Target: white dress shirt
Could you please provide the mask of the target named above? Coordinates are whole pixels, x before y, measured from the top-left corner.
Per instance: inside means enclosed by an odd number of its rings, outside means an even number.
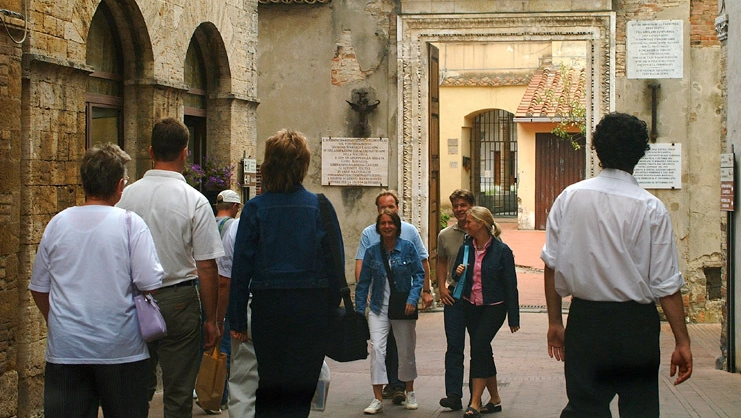
[[[677,251],[670,218],[663,202],[639,186],[634,177],[625,171],[614,169],[604,169],[599,176],[569,186],[558,196],[549,213],[546,229],[546,242],[540,255],[544,263],[555,271],[555,288],[562,297],[571,295],[584,300],[646,303],[657,302],[659,298],[672,295],[685,283],[678,267]]]

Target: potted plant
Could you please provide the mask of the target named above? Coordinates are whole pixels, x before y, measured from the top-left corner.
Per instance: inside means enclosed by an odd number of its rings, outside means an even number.
[[[224,162],[215,158],[207,157],[203,164],[187,164],[183,174],[186,180],[190,185],[203,193],[209,200],[213,204],[218,193],[223,190],[230,188],[235,169],[235,165],[229,162]]]

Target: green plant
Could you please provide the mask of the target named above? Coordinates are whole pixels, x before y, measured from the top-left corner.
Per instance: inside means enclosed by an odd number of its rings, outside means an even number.
[[[441,229],[446,228],[448,225],[449,220],[451,219],[451,215],[450,214],[446,212],[442,212],[440,216],[440,225]]]
[[[202,191],[209,190],[222,190],[230,188],[235,169],[235,165],[231,163],[226,163],[214,158],[207,157],[203,164],[187,164],[183,174],[189,184],[194,187]]]
[[[577,80],[572,79],[570,68],[562,63],[559,67],[560,78],[562,82],[559,93],[550,88],[544,92],[545,98],[555,105],[556,111],[555,118],[559,121],[557,125],[550,133],[569,142],[575,150],[579,150],[586,135],[586,107],[582,102],[582,98],[585,93],[586,77],[584,72],[579,72],[579,76]]]

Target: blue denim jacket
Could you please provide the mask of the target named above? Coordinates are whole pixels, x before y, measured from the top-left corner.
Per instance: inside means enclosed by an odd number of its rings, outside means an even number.
[[[247,329],[246,309],[250,292],[271,289],[295,289],[328,288],[333,299],[339,304],[339,288],[346,285],[336,272],[331,272],[332,260],[325,239],[327,232],[324,228],[317,196],[299,185],[293,193],[264,193],[246,202],[242,211],[235,241],[229,303],[230,326],[232,330],[242,331]],[[341,234],[336,214],[330,205],[334,234]],[[342,263],[344,267],[344,249],[341,248]]]
[[[509,326],[520,326],[519,302],[516,273],[513,251],[505,244],[494,237],[482,261],[481,268],[481,274],[483,302],[486,306],[503,301],[506,307]],[[455,271],[456,266],[463,264],[464,246],[470,246],[468,259],[465,263],[469,266],[466,272],[466,279],[463,286],[462,295],[469,298],[472,290],[473,273],[476,255],[473,245],[473,238],[467,237],[458,252],[455,262],[452,266],[453,281],[458,282],[460,277]]]
[[[412,242],[397,237],[396,245],[389,255],[389,264],[396,286],[396,290],[400,292],[409,292],[407,303],[416,305],[419,299],[424,282],[424,270],[420,258]],[[370,247],[365,254],[355,294],[356,311],[364,314],[368,298],[368,293],[371,293],[370,308],[374,313],[380,313],[382,306],[388,304],[388,300],[384,300],[384,288],[387,281],[387,274],[381,254],[381,242]]]

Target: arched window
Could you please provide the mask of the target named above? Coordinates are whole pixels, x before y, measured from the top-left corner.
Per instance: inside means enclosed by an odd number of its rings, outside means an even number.
[[[187,91],[184,98],[184,121],[190,132],[190,137],[189,150],[191,151],[189,159],[191,163],[203,164],[206,156],[207,84],[206,74],[201,50],[195,38],[193,38],[190,43],[186,56],[184,72],[184,80],[188,87]]]
[[[124,148],[123,131],[123,63],[120,44],[110,11],[103,0],[99,6],[92,20],[87,41],[87,52],[86,63],[95,70],[89,75],[86,99],[86,148],[97,143],[113,142]]]

